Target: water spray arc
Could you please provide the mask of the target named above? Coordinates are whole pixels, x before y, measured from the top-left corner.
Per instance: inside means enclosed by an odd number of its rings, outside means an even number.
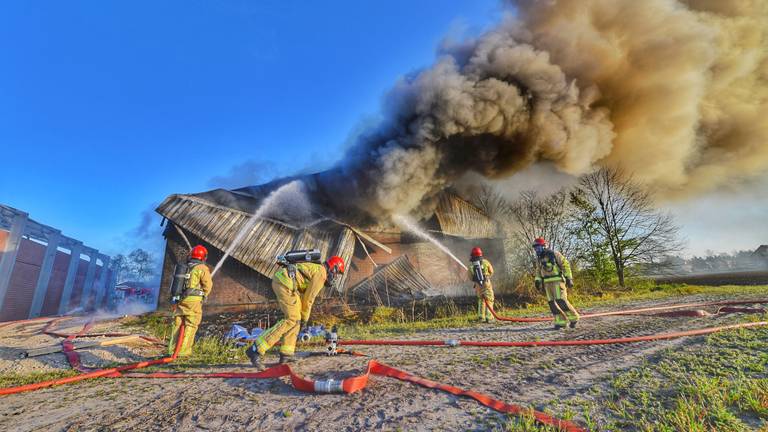
[[[252,231],[257,222],[264,217],[271,214],[277,210],[281,210],[286,207],[299,208],[303,206],[308,206],[308,201],[304,189],[304,185],[300,180],[295,180],[282,186],[275,190],[267,196],[249,219],[243,226],[216,265],[212,272],[212,276],[215,275],[222,266],[226,259],[242,242]]]
[[[465,270],[468,270],[467,266],[458,258],[444,245],[435,238],[419,227],[415,221],[406,216],[396,214],[392,216],[392,220],[401,228],[407,230],[415,235],[432,243],[456,262]]]

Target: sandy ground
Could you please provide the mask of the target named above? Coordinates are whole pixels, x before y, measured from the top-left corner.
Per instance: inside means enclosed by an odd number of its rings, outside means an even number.
[[[187,431],[284,430],[494,430],[508,418],[469,400],[386,378],[373,376],[364,391],[350,395],[313,395],[296,392],[286,380],[200,379],[163,380],[159,379],[106,379],[2,397],[0,409],[0,430],[32,431],[37,430],[87,431],[96,430],[136,431],[171,430]],[[701,345],[703,336],[665,341],[634,344],[573,347],[503,348],[435,347],[357,347],[375,359],[423,377],[464,388],[483,392],[503,401],[541,408],[554,400],[589,399],[615,374],[646,361],[655,361],[664,348]],[[617,316],[583,320],[576,329],[554,332],[549,324],[494,324],[477,327],[430,331],[403,337],[410,339],[446,339],[510,341],[527,340],[585,339],[635,336],[727,324],[736,320],[734,316],[695,318],[667,318],[632,316]],[[33,336],[42,324],[0,329],[0,373],[52,370],[67,367],[62,354],[19,360],[17,356],[21,348],[57,343],[56,339],[45,336]],[[338,357],[310,357],[293,367],[300,374],[317,379],[346,377],[363,373],[368,358]],[[160,352],[155,347],[109,347],[81,351],[83,362],[91,366],[135,361]],[[717,296],[696,295],[654,302],[626,303],[625,308],[724,299]],[[226,371],[249,370],[245,365],[194,369],[198,371]],[[100,324],[94,331],[120,327],[115,322]],[[80,327],[72,322],[69,331]]]

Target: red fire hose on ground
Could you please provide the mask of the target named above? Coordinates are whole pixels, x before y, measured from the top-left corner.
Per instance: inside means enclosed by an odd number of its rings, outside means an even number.
[[[46,334],[65,338],[63,342],[64,352],[73,368],[85,372],[77,376],[0,389],[0,395],[19,393],[101,377],[154,378],[222,378],[263,379],[290,376],[293,387],[300,391],[319,393],[350,393],[358,391],[366,387],[370,374],[390,377],[460,396],[470,397],[485,406],[500,412],[516,415],[532,415],[536,422],[570,432],[587,431],[574,423],[557,419],[546,414],[494,399],[487,395],[431,381],[373,360],[369,362],[367,371],[362,375],[341,380],[308,380],[294,373],[288,365],[279,365],[261,372],[189,373],[172,373],[124,374],[124,372],[149,366],[171,363],[176,359],[183,339],[183,326],[173,355],[154,360],[140,362],[113,368],[91,370],[80,365],[79,356],[74,350],[73,340],[79,337],[97,336],[86,332],[92,328],[93,322],[87,322],[77,334],[61,334],[50,329],[63,318],[58,318],[48,322],[42,332]],[[704,335],[726,330],[768,325],[768,321],[761,321],[670,333],[625,338],[590,340],[533,341],[507,342],[486,342],[449,340],[443,341],[435,340],[417,341],[375,340],[339,341],[344,345],[453,346],[504,347],[568,346],[628,343],[669,339],[689,336]],[[694,307],[722,305],[741,305],[768,302],[763,300],[752,301],[695,303],[582,315],[588,317],[631,314]],[[548,321],[552,318],[510,318],[500,317],[493,311],[495,317],[503,321],[532,322]],[[720,308],[717,313],[740,312],[765,312],[761,309],[731,308]],[[674,316],[700,316],[698,312],[692,315],[687,311],[676,311]],[[116,333],[102,333],[97,335],[123,335]]]
[[[452,347],[459,346],[488,347],[526,347],[559,346],[598,345],[631,343],[671,339],[710,334],[726,330],[764,326],[768,326],[768,321],[744,323],[685,331],[633,337],[608,339],[570,340],[530,341],[504,342],[474,341],[462,341],[454,339],[442,340],[357,340],[339,341],[339,345],[387,345],[410,346],[448,346]]]
[[[293,387],[300,391],[314,393],[353,393],[366,387],[370,374],[386,376],[426,387],[443,391],[459,396],[466,396],[474,399],[483,405],[500,412],[516,415],[529,414],[540,423],[569,432],[582,432],[586,430],[572,422],[561,420],[540,412],[500,401],[483,394],[458,388],[422,378],[373,360],[369,361],[366,372],[362,375],[341,380],[308,380],[295,373],[287,364],[279,365],[260,372],[186,373],[172,373],[122,374],[125,372],[150,366],[171,363],[176,359],[182,343],[184,329],[182,325],[173,356],[106,369],[94,370],[71,377],[0,389],[0,396],[30,391],[97,378],[160,378],[164,379],[179,378],[220,378],[265,379],[289,376]],[[71,340],[84,335],[86,331],[92,327],[92,322],[86,323],[81,331],[76,334],[66,335],[53,332],[49,328],[59,320],[54,320],[44,329],[47,333],[66,337],[65,341],[71,344]],[[72,367],[80,371],[81,367],[78,355],[73,349],[66,353]]]
[[[178,342],[173,355],[154,360],[144,361],[112,368],[94,370],[92,371],[71,377],[45,381],[20,386],[4,388],[0,389],[0,395],[5,395],[31,391],[54,386],[72,383],[94,378],[114,376],[119,376],[121,372],[156,365],[170,363],[176,359],[182,343]],[[69,354],[67,357],[73,367],[77,369],[79,365],[79,358],[75,351],[71,351],[77,359],[73,365],[72,358]],[[180,330],[179,341],[182,340],[184,330],[183,325]],[[89,322],[84,327],[82,332],[91,326]]]
[[[753,304],[768,304],[768,299],[754,299],[756,300],[733,301],[722,301],[689,303],[674,305],[604,312],[590,313],[582,314],[580,318],[589,318],[622,315],[638,315],[668,317],[709,316],[728,313],[764,313],[765,309],[753,308],[736,308],[731,306],[739,306]],[[552,321],[554,317],[504,317],[497,314],[492,305],[485,300],[486,305],[497,320],[509,322],[543,322]],[[701,310],[666,312],[660,312],[678,309],[691,308],[711,307],[712,306],[722,306],[714,314]],[[657,312],[653,314],[645,314],[649,312]]]

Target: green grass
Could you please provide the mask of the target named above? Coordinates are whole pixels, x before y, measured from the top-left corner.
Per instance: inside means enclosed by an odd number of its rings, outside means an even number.
[[[768,297],[768,286],[728,286],[714,287],[677,284],[673,285],[653,285],[647,284],[628,292],[621,291],[605,293],[601,296],[579,295],[577,287],[569,298],[578,309],[612,306],[631,301],[656,300],[680,296],[699,294],[721,295],[748,294],[757,297]],[[377,308],[374,314],[377,318],[366,323],[349,323],[340,325],[340,332],[346,339],[366,339],[399,336],[432,330],[480,325],[475,312],[466,312],[443,318],[437,318],[425,321],[403,322],[398,314],[394,313],[395,308]],[[497,313],[509,317],[548,315],[549,310],[544,299],[522,308],[497,308]],[[386,316],[398,316],[394,321],[385,320]]]
[[[712,431],[733,432],[754,430],[756,424],[768,429],[768,328],[761,327],[719,333],[708,336],[704,345],[691,346],[683,349],[668,350],[659,355],[655,361],[615,376],[600,399],[604,414],[621,429],[648,431]],[[768,314],[760,318],[768,321]]]
[[[196,339],[191,356],[179,358],[174,362],[167,366],[147,368],[146,370],[152,370],[185,369],[191,366],[202,366],[220,364],[234,364],[247,362],[243,347],[236,347],[233,342],[226,340],[222,337],[205,336]],[[149,314],[138,317],[127,324],[139,328],[167,343],[170,337],[171,329],[171,319],[167,315],[155,314]]]
[[[71,370],[56,370],[58,371],[34,372],[24,374],[12,373],[5,373],[0,376],[0,388],[18,386],[45,381],[70,377],[78,374],[78,372]]]
[[[375,309],[367,322],[356,322],[340,324],[339,329],[341,336],[346,339],[361,339],[390,338],[432,330],[475,326],[480,325],[475,312],[465,312],[446,317],[418,321],[405,321],[409,314],[398,308],[380,307]],[[699,294],[726,295],[737,293],[758,296],[768,296],[768,286],[753,286],[749,287],[735,286],[712,287],[685,285],[665,285],[643,284],[629,292],[621,291],[603,293],[599,296],[587,295],[579,295],[578,288],[574,289],[571,299],[577,308],[605,307],[628,301],[647,300],[655,300],[685,295]],[[247,363],[243,348],[237,348],[231,343],[219,337],[203,337],[196,340],[192,356],[180,359],[171,367],[180,368],[194,365]],[[160,314],[147,314],[128,324],[138,327],[160,339],[167,341],[170,334],[170,319]],[[546,303],[543,299],[538,302],[521,308],[498,308],[497,313],[506,316],[535,316],[548,314]]]

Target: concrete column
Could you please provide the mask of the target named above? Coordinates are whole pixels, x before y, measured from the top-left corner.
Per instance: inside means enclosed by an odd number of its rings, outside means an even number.
[[[12,220],[10,233],[6,243],[5,248],[0,259],[0,310],[2,308],[16,260],[19,248],[27,222],[29,216],[25,213],[16,213]]]
[[[48,287],[52,270],[56,256],[59,243],[61,238],[61,234],[58,230],[48,236],[48,243],[41,266],[35,289],[31,307],[29,313],[29,318],[35,318],[39,316],[41,311]]]
[[[88,254],[90,261],[89,265],[87,269],[85,281],[82,292],[80,306],[84,311],[88,304],[91,295],[92,289],[94,283],[95,275],[97,267],[98,250],[91,249]]]
[[[110,262],[110,257],[101,254],[100,258],[103,264],[101,273],[96,285],[96,290],[94,304],[94,309],[98,310],[101,306],[102,300],[107,288],[108,283],[108,279],[107,275]]]
[[[59,306],[58,313],[60,315],[66,314],[68,310],[73,289],[80,260],[80,255],[82,251],[83,247],[82,243],[78,242],[71,247],[71,254],[66,276],[65,282]]]
[[[115,289],[117,277],[117,272],[112,272],[111,276],[107,282],[106,294],[108,295],[108,302],[107,306],[108,310],[114,310],[116,305],[116,294]]]

